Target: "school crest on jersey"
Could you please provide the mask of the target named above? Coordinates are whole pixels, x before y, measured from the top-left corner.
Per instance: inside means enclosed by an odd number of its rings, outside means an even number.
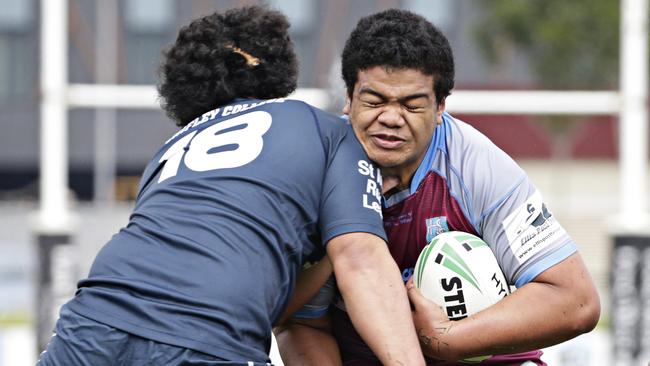
[[[441,233],[449,231],[447,220],[446,216],[436,217],[430,218],[425,220],[426,228],[427,228],[426,235],[426,239],[427,243],[431,241],[434,237]]]

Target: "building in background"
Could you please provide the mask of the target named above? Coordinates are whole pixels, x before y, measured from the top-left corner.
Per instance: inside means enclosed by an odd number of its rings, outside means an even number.
[[[291,30],[300,59],[299,87],[325,89],[332,95],[330,110],[339,111],[343,101],[343,86],[338,68],[339,54],[346,36],[360,17],[388,7],[407,8],[422,14],[440,27],[449,36],[457,61],[457,89],[542,89],[545,83],[539,81],[529,50],[498,34],[501,43],[490,44],[492,57],[486,56],[484,40],[491,34],[480,35],[484,20],[494,18],[493,9],[480,2],[468,0],[413,0],[391,1],[383,0],[331,1],[309,0],[272,0],[269,4],[286,12],[292,21]],[[39,2],[35,0],[0,0],[0,91],[0,200],[36,199],[39,157],[38,124],[38,102]],[[110,39],[115,39],[112,74],[117,84],[154,84],[161,50],[172,41],[179,25],[198,15],[257,1],[197,0],[156,0],[154,7],[148,0],[114,0],[118,19]],[[473,116],[460,116],[475,125],[516,158],[616,159],[615,118],[588,116],[555,122],[536,117],[514,116]],[[115,129],[115,157],[119,199],[131,197],[129,187],[153,152],[176,129],[159,111],[117,110]],[[69,82],[74,83],[92,83],[102,79],[97,67],[103,46],[97,44],[98,21],[97,0],[69,0]],[[79,200],[91,200],[94,196],[93,173],[97,144],[102,134],[96,135],[96,116],[93,110],[75,109],[69,115],[70,187]],[[616,88],[617,69],[611,69],[613,83],[604,87]],[[617,36],[616,28],[609,27],[615,40]],[[574,87],[584,88],[584,83]]]
[[[456,90],[544,90],[616,90],[618,86],[618,0],[599,0],[524,2],[514,0],[270,0],[270,5],[285,11],[292,23],[291,31],[300,60],[299,88],[320,88],[330,95],[329,110],[339,112],[345,97],[339,67],[339,55],[345,39],[360,17],[391,7],[411,9],[432,21],[448,35],[456,57]],[[611,215],[618,211],[617,184],[617,116],[454,115],[474,125],[521,163],[545,194],[555,212],[577,242],[603,295],[603,323],[607,325],[611,240],[608,232]],[[0,293],[9,295],[10,301],[0,301],[0,321],[28,321],[34,293],[32,282],[35,265],[31,216],[38,200],[39,150],[39,0],[0,0],[0,199]],[[75,240],[79,247],[80,275],[84,275],[96,250],[126,220],[142,168],[159,147],[177,128],[158,110],[112,110],[114,127],[104,131],[101,114],[95,109],[72,109],[69,113],[69,192],[78,204],[82,224]],[[162,49],[173,40],[179,26],[202,14],[262,1],[249,0],[69,0],[69,83],[101,83],[153,85]],[[99,164],[117,176],[108,196],[95,181]],[[115,22],[100,30],[104,16],[99,6],[115,11]],[[118,200],[117,206],[104,206],[106,197]],[[115,44],[107,45],[101,39],[113,39]]]

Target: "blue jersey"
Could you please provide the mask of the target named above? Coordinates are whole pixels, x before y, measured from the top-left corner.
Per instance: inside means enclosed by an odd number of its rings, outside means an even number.
[[[200,116],[170,138],[147,166],[142,176],[136,206],[127,225],[102,248],[92,266],[88,278],[79,282],[77,294],[69,304],[71,310],[95,320],[148,339],[188,348],[230,360],[267,361],[272,327],[288,301],[301,265],[306,261],[319,259],[324,255],[325,244],[335,236],[351,232],[370,232],[385,239],[381,218],[379,172],[369,162],[351,128],[338,118],[298,101],[278,100],[238,100]]]

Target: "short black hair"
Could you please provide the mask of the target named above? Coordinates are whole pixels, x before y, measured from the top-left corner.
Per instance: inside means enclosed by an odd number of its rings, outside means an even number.
[[[450,94],[454,84],[454,62],[452,50],[447,39],[441,31],[423,17],[406,10],[390,9],[361,18],[346,42],[342,55],[342,75],[350,98],[352,97],[354,86],[357,82],[358,72],[377,66],[385,67],[389,69],[415,69],[434,77],[434,90],[437,102],[441,102]]]
[[[297,81],[298,63],[288,31],[290,25],[284,14],[263,6],[248,6],[229,10],[222,14],[216,13],[196,19],[179,31],[176,41],[163,53],[164,59],[159,71],[160,77],[158,88],[162,107],[170,118],[174,120],[178,126],[184,126],[199,115],[228,103],[237,98],[267,99],[284,97],[295,90]],[[258,59],[259,63],[248,61],[248,56]]]

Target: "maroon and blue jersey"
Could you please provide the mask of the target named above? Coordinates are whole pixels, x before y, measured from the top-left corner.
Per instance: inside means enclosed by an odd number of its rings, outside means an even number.
[[[277,100],[239,100],[199,116],[167,141],[144,170],[135,207],[127,225],[102,248],[92,265],[88,278],[79,282],[76,296],[69,304],[69,309],[83,316],[145,338],[198,351],[233,361],[269,362],[268,353],[271,342],[271,327],[278,319],[292,292],[297,275],[304,262],[323,258],[327,241],[338,235],[353,232],[368,232],[386,239],[381,219],[381,178],[368,159],[349,125],[342,124],[339,118],[297,101]]]
[[[576,246],[545,205],[540,194],[522,169],[505,153],[473,127],[444,112],[442,124],[437,127],[425,156],[413,177],[409,188],[385,198],[383,210],[384,222],[390,252],[400,268],[405,282],[410,278],[419,254],[434,236],[447,231],[463,231],[482,237],[492,250],[510,285],[520,287],[531,281],[542,272],[576,252]],[[379,365],[378,360],[356,332],[346,312],[342,300],[338,296],[333,312],[333,329],[346,365]],[[534,362],[529,364],[544,364],[539,360],[541,350],[514,355],[495,356],[480,363],[486,365],[521,365],[527,361]],[[298,316],[313,317],[324,306],[311,303]],[[428,360],[431,365],[459,365],[463,364]],[[334,292],[331,282],[322,292]],[[328,298],[322,293],[320,299]]]

